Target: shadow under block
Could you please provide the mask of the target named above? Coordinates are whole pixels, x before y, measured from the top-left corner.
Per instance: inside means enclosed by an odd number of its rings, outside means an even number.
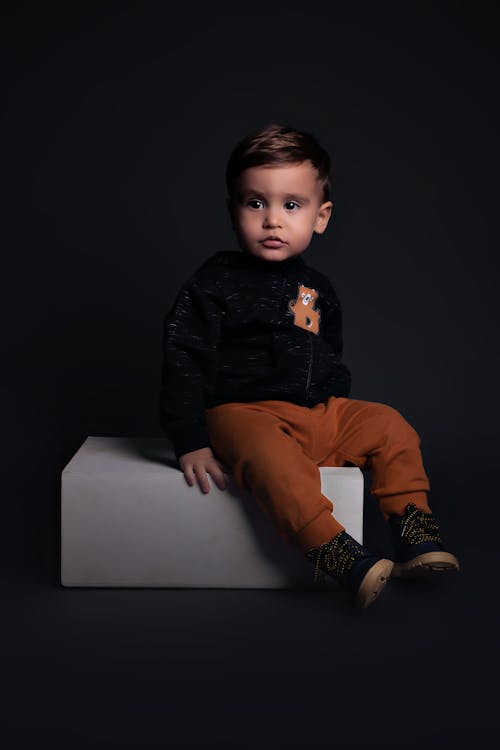
[[[287,588],[312,585],[314,568],[300,550],[280,537],[250,493],[238,490],[230,478],[228,491],[222,492],[213,485],[210,493],[204,494],[196,487],[189,487],[177,466],[167,439],[133,437],[88,437],[63,470],[61,480],[61,581],[64,586],[103,587]],[[333,501],[335,516],[355,539],[362,543],[363,505],[363,474],[358,468],[320,468],[323,493]]]

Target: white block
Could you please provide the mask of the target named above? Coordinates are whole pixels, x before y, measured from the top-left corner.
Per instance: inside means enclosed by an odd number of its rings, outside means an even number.
[[[223,492],[213,485],[210,493],[204,494],[196,487],[188,487],[167,441],[161,438],[88,437],[62,472],[61,505],[61,581],[64,586],[281,588],[312,585],[313,567],[300,550],[280,537],[249,492],[238,491],[231,479],[229,489]],[[322,491],[333,501],[335,516],[355,539],[362,543],[363,499],[363,475],[358,468],[321,468]]]

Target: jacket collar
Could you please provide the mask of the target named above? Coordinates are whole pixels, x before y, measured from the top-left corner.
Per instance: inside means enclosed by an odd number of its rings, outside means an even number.
[[[264,260],[241,251],[223,251],[218,253],[214,256],[213,261],[218,264],[241,268],[255,268],[264,272],[283,271],[287,271],[294,268],[301,268],[305,266],[304,260],[301,255],[294,256],[283,261],[277,261],[275,262]]]

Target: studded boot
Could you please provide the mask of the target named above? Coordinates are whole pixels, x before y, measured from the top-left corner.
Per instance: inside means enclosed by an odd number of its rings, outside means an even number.
[[[344,590],[348,591],[358,607],[365,608],[372,604],[383,590],[391,574],[393,562],[379,557],[371,553],[346,532],[343,531],[325,544],[313,548],[306,553],[306,557],[315,564],[315,573],[314,580],[317,581],[320,572],[332,577]]]
[[[414,503],[409,503],[405,508],[403,515],[391,515],[389,521],[394,549],[394,562],[392,577],[426,577],[439,573],[459,570],[459,563],[456,557],[445,549],[444,543],[440,535],[438,524],[433,515],[418,509]]]

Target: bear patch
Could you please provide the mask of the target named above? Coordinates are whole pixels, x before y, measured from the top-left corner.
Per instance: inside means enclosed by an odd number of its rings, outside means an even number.
[[[299,327],[319,335],[320,315],[320,311],[315,309],[315,305],[319,295],[317,291],[299,284],[297,296],[295,300],[290,300],[288,306],[290,310],[294,315],[294,324]]]

